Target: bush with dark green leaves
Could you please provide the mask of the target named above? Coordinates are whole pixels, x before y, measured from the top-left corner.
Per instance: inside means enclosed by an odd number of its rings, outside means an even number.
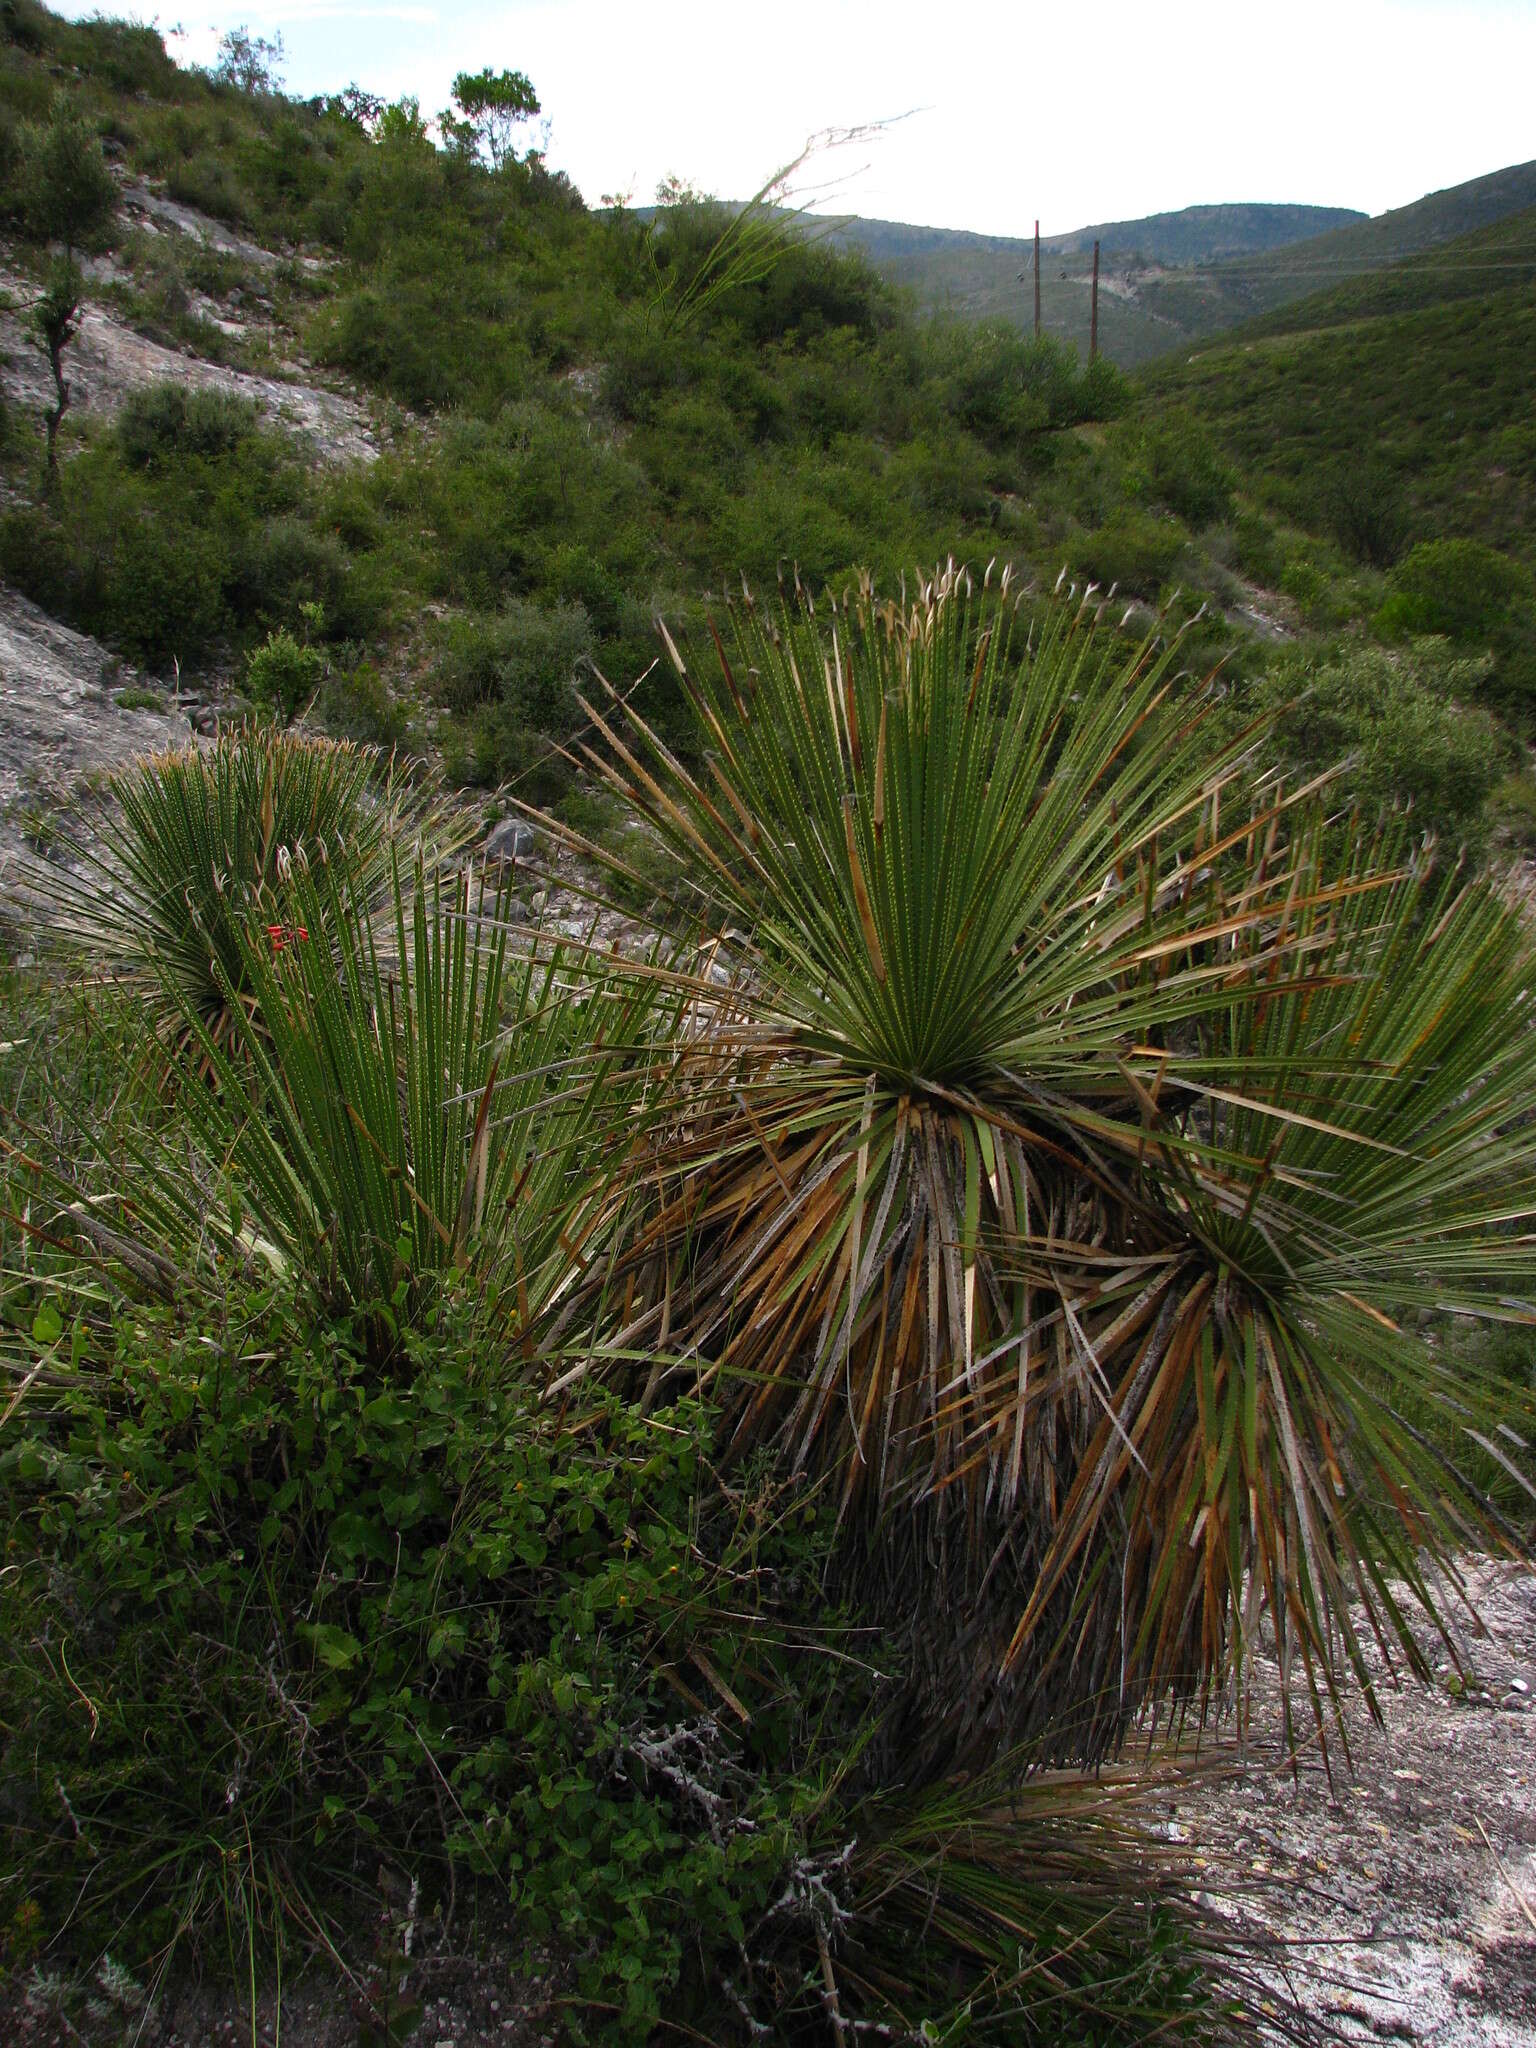
[[[1289,759],[1309,774],[1340,767],[1334,787],[1334,803],[1353,802],[1368,822],[1393,805],[1411,805],[1414,826],[1438,839],[1443,853],[1453,857],[1462,847],[1480,853],[1488,831],[1487,803],[1511,764],[1513,748],[1506,735],[1476,702],[1487,665],[1446,659],[1432,644],[1398,652],[1357,645],[1316,656],[1296,653],[1276,663],[1243,699],[1245,715],[1257,710],[1277,717],[1276,740]]]
[[[577,714],[571,682],[579,667],[589,659],[595,642],[585,608],[575,601],[546,607],[516,598],[495,615],[475,614],[450,622],[444,631],[438,666],[439,686],[445,702],[460,710],[487,703],[503,704],[524,723],[554,734],[569,728]]]
[[[1132,494],[1168,511],[1194,528],[1205,528],[1230,516],[1237,475],[1201,422],[1189,415],[1171,411],[1140,422],[1123,440],[1129,465],[1127,483]]]
[[[1477,540],[1458,538],[1419,543],[1393,574],[1390,592],[1374,623],[1378,633],[1389,640],[1416,634],[1442,635],[1460,646],[1487,649],[1493,663],[1480,692],[1484,701],[1509,719],[1520,730],[1528,730],[1536,713],[1536,583],[1526,565]]]
[[[94,126],[64,92],[58,93],[47,121],[24,127],[19,135],[17,158],[12,174],[13,209],[25,234],[42,243],[61,242],[69,249],[88,244],[106,227],[117,207],[117,186],[106,163]]]
[[[1170,580],[1189,543],[1189,532],[1178,520],[1128,508],[1116,514],[1095,532],[1073,538],[1069,545],[1071,564],[1105,591],[1115,587],[1121,593],[1155,601]]]
[[[1379,459],[1356,454],[1336,465],[1324,478],[1321,510],[1340,545],[1356,561],[1378,569],[1388,569],[1399,559],[1412,530],[1412,517],[1401,475]]]
[[[117,440],[127,463],[135,469],[155,469],[188,456],[214,460],[228,456],[257,430],[257,410],[251,402],[215,389],[200,389],[167,380],[129,392],[116,419]]]
[[[1294,601],[1308,625],[1319,630],[1336,628],[1345,623],[1351,612],[1350,591],[1325,569],[1308,557],[1297,555],[1285,563],[1277,580],[1280,592]]]
[[[32,1315],[35,1342],[68,1358],[68,1386],[51,1413],[1,1446],[8,1562],[0,1694],[12,1746],[9,1835],[49,1922],[65,1920],[96,1872],[75,1937],[137,1968],[223,1909],[273,1914],[285,1889],[348,1949],[359,1939],[342,1902],[382,1860],[424,1883],[423,1910],[442,1909],[452,1885],[501,1894],[532,1964],[552,1940],[567,1951],[580,2000],[611,2013],[603,2038],[641,2042],[700,1962],[728,1958],[785,1883],[813,1809],[814,1787],[748,1768],[743,1736],[687,1705],[668,1680],[673,1656],[703,1655],[726,1698],[763,1648],[728,1615],[728,1572],[749,1543],[759,1552],[758,1604],[778,1570],[813,1571],[819,1529],[790,1508],[787,1542],[718,1526],[723,1501],[709,1499],[703,1419],[675,1409],[652,1421],[602,1395],[561,1410],[484,1354],[470,1303],[448,1300],[381,1375],[346,1324],[316,1326],[272,1276],[235,1288],[194,1334],[143,1310],[107,1320],[51,1291]],[[785,1760],[836,1669],[830,1661],[776,1741]],[[64,1629],[72,1690],[58,1662],[25,1651],[37,1631]],[[718,1533],[699,1546],[701,1508]]]
[[[1390,594],[1378,617],[1378,629],[1392,637],[1408,634],[1443,635],[1458,643],[1487,646],[1508,623],[1518,603],[1530,603],[1533,595],[1530,574],[1500,551],[1472,539],[1441,539],[1417,544],[1392,576]]]
[[[144,1972],[237,1942],[242,1972],[266,1972],[274,1947],[318,1940],[349,1963],[369,2021],[367,1977],[405,1983],[395,2013],[420,2011],[410,1951],[380,1935],[369,1899],[411,1891],[416,1938],[448,1939],[468,1915],[497,1930],[504,1962],[548,1981],[569,2039],[639,2048],[679,2022],[719,2043],[825,2038],[829,1970],[844,2012],[885,2034],[986,2021],[1031,2048],[1059,2040],[1064,2013],[1084,2048],[1108,2048],[1150,2029],[1187,2043],[1227,2037],[1224,1941],[1193,1913],[1123,1798],[1079,1782],[859,1798],[848,1785],[879,1684],[864,1636],[816,1592],[835,1517],[810,1491],[760,1472],[727,1488],[713,1474],[706,1412],[678,1403],[651,1417],[597,1389],[555,1404],[486,1345],[483,1307],[461,1286],[403,1338],[384,1373],[347,1323],[321,1323],[260,1260],[196,1317],[137,1305],[110,1314],[58,1272],[34,1292],[29,1339],[55,1390],[0,1442],[6,1570],[0,1585],[0,1710],[6,1731],[8,1861],[44,1926],[68,1925],[75,1950]]]

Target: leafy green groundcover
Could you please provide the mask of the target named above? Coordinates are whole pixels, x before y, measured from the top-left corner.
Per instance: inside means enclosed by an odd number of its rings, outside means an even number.
[[[874,1645],[815,1596],[830,1523],[806,1492],[752,1474],[728,1491],[711,1474],[704,1417],[685,1403],[649,1419],[611,1396],[584,1391],[578,1407],[540,1402],[518,1373],[488,1367],[468,1291],[427,1311],[382,1373],[359,1327],[315,1323],[281,1282],[244,1281],[190,1318],[174,1308],[72,1313],[67,1295],[43,1293],[30,1332],[46,1395],[8,1423],[1,1455],[7,1569],[0,1580],[6,1831],[23,1890],[8,1889],[3,1939],[11,1967],[66,1928],[69,1950],[153,1974],[180,1942],[255,1959],[301,1944],[356,1958],[382,1871],[419,1886],[424,1912],[461,1913],[472,1892],[510,1902],[525,1964],[568,1971],[570,2038],[644,2041],[665,2011],[712,2038],[826,2038],[829,2011],[895,2026],[897,2038],[980,2038],[1005,2019],[1026,2039],[1135,2039],[1142,2019],[1203,2033],[1216,2019],[1172,1886],[1151,1867],[1124,1885],[1134,1847],[1104,1790],[1044,1781],[1003,1801],[997,1786],[857,1802],[851,1789],[878,1686]]]

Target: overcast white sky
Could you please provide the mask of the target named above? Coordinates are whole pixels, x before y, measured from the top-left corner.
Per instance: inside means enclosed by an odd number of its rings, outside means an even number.
[[[1028,234],[1038,213],[1046,233],[1203,202],[1257,200],[1351,205],[1374,213],[1536,154],[1536,0],[1101,0],[1089,10],[1050,0],[762,0],[463,0],[377,5],[355,0],[174,0],[157,14],[148,0],[61,0],[65,14],[122,13],[186,31],[175,47],[188,62],[210,62],[222,31],[237,24],[285,40],[287,90],[307,96],[355,81],[391,99],[410,92],[435,113],[459,68],[518,67],[532,77],[550,127],[549,156],[594,204],[605,191],[630,191],[643,203],[668,172],[721,196],[746,197],[814,131],[910,115],[869,144],[829,160],[822,177],[838,175],[837,210],[1001,234]]]

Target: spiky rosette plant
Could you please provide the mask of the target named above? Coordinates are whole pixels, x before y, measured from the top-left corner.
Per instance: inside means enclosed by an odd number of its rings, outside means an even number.
[[[293,862],[256,918],[234,931],[238,962],[227,992],[247,991],[262,1028],[231,1053],[167,969],[163,995],[184,1026],[172,1078],[206,1074],[215,1085],[181,1090],[184,1120],[202,1141],[180,1173],[169,1169],[157,1131],[144,1134],[132,1206],[135,1229],[188,1264],[209,1256],[288,1272],[326,1314],[361,1316],[375,1354],[389,1353],[450,1275],[471,1279],[505,1340],[526,1348],[575,1279],[599,1257],[618,1209],[613,1182],[640,1132],[670,1034],[667,987],[610,978],[550,951],[515,944],[499,895],[470,871],[428,878],[418,849],[413,868],[392,852],[384,918],[338,866]]]
[[[210,746],[191,745],[142,757],[109,777],[105,802],[78,828],[66,826],[48,866],[31,876],[31,892],[49,927],[92,966],[132,985],[155,1010],[159,1035],[167,1040],[183,1032],[182,1009],[200,1019],[216,1047],[232,1047],[251,1017],[251,993],[245,976],[241,934],[270,907],[281,867],[298,853],[316,863],[336,862],[365,902],[377,909],[388,901],[391,848],[412,832],[425,833],[440,853],[450,852],[465,829],[375,750],[259,723],[225,730]]]
[[[706,781],[689,776],[633,715],[590,707],[611,757],[591,756],[641,807],[686,863],[710,920],[751,933],[746,994],[721,998],[696,1050],[689,1122],[657,1164],[658,1211],[630,1254],[637,1269],[662,1249],[666,1315],[704,1361],[738,1456],[765,1442],[794,1465],[831,1478],[866,1587],[882,1580],[936,1663],[922,1681],[994,1715],[1001,1642],[975,1622],[976,1593],[1001,1568],[1017,1613],[1110,1391],[1105,1369],[1070,1322],[1041,1336],[1040,1305],[997,1248],[1045,1235],[1062,1254],[1097,1243],[1135,1260],[1113,1138],[1139,1116],[1134,1068],[1223,995],[1233,924],[1277,915],[1287,882],[1280,863],[1211,923],[1191,908],[1192,877],[1226,854],[1219,799],[1242,759],[1210,738],[1210,694],[1175,687],[1178,645],[1146,642],[1130,658],[1064,610],[1027,646],[1006,587],[980,600],[952,577],[906,608],[878,604],[866,587],[822,629],[804,613],[741,611],[713,678],[685,677],[712,752]],[[1087,1647],[1091,1693],[1104,1691],[1115,1646],[1107,1637]]]
[[[1321,821],[1210,733],[1208,693],[1178,671],[1177,637],[1130,648],[1062,608],[1026,641],[1009,598],[950,573],[903,609],[860,589],[820,624],[802,608],[738,610],[710,675],[677,668],[699,713],[707,767],[691,775],[625,707],[590,707],[608,752],[590,756],[675,849],[698,915],[744,948],[738,983],[701,1004],[686,1116],[653,1164],[655,1210],[629,1256],[653,1298],[628,1325],[626,1343],[666,1338],[713,1390],[734,1456],[763,1447],[835,1490],[849,1574],[904,1641],[911,1682],[892,1737],[906,1769],[938,1768],[1049,1728],[1059,1754],[1101,1755],[1148,1693],[1203,1694],[1238,1670],[1262,1605],[1292,1662],[1323,1683],[1360,1656],[1350,1597],[1414,1658],[1389,1571],[1434,1602],[1416,1547],[1486,1523],[1477,1500],[1397,1410],[1437,1394],[1434,1356],[1393,1329],[1392,1301],[1444,1298],[1441,1275],[1523,1289],[1531,1188],[1522,1118],[1536,1064],[1528,1034],[1489,1026],[1473,995],[1523,986],[1526,957],[1513,921],[1472,892],[1424,917],[1427,865],[1383,844],[1330,872]]]
[[[1134,1693],[1183,1673],[1239,1675],[1263,1614],[1273,1623],[1285,1676],[1302,1675],[1316,1712],[1345,1670],[1371,1689],[1370,1638],[1422,1676],[1428,1668],[1405,1613],[1413,1607],[1437,1620],[1447,1590],[1439,1573],[1457,1547],[1486,1540],[1498,1519],[1448,1453],[1475,1450],[1529,1491],[1504,1399],[1424,1341],[1415,1325],[1422,1310],[1536,1319],[1536,969],[1520,917],[1489,887],[1441,870],[1399,833],[1359,834],[1345,863],[1328,871],[1320,828],[1293,855],[1296,895],[1280,933],[1233,934],[1234,1001],[1199,1018],[1179,1076],[1148,1091],[1140,1133],[1124,1140],[1128,1216],[1140,1204],[1149,1257],[1139,1270],[1083,1259],[1074,1273],[1044,1245],[1021,1246],[1022,1267],[1074,1298],[1086,1339],[1114,1364],[1115,1386],[1063,1506],[1046,1565],[1008,1649],[1021,1656],[1054,1590],[1071,1578],[1075,1614],[1123,1630],[1120,1685]],[[1308,977],[1277,986],[1274,966],[1293,945],[1307,951]],[[1124,1531],[1108,1571],[1104,1520]]]

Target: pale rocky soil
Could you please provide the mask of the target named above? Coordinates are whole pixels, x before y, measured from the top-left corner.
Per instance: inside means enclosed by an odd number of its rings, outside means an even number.
[[[269,420],[307,438],[318,458],[329,463],[368,462],[378,455],[378,441],[369,411],[354,395],[322,384],[288,337],[263,312],[263,293],[240,292],[239,305],[195,297],[192,309],[229,336],[254,342],[272,355],[272,369],[258,373],[214,362],[139,335],[110,306],[93,297],[85,305],[78,334],[65,358],[72,410],[88,415],[111,417],[132,390],[168,380],[192,389],[214,389],[253,401]],[[151,236],[188,241],[241,262],[260,279],[268,278],[282,259],[211,219],[173,201],[140,180],[128,180],[123,188],[123,222]],[[11,303],[0,315],[0,386],[8,399],[38,416],[54,397],[48,363],[27,332],[26,311],[38,293],[35,281],[11,265],[0,261],[0,288]],[[130,278],[130,272],[110,257],[87,260],[86,269],[93,291]],[[318,258],[298,256],[298,265],[313,272],[323,268]]]
[[[1283,1737],[1277,1671],[1261,1666],[1244,1772],[1185,1787],[1167,1802],[1168,1831],[1238,1879],[1268,1882],[1255,1909],[1262,1924],[1297,1944],[1295,1982],[1304,2006],[1350,2042],[1403,2041],[1435,2048],[1536,2048],[1536,1574],[1512,1563],[1474,1558],[1465,1564],[1466,1590],[1484,1628],[1462,1611],[1456,1635],[1462,1675],[1442,1649],[1435,1685],[1381,1689],[1384,1727],[1375,1727],[1362,1703],[1351,1701],[1345,1715],[1354,1769],[1333,1740],[1333,1785],[1315,1746],[1292,1774]]]
[[[73,413],[111,417],[131,391],[160,382],[173,381],[189,389],[214,389],[253,401],[270,420],[307,437],[322,460],[341,462],[373,460],[378,450],[367,412],[354,398],[299,379],[243,371],[170,348],[137,333],[102,304],[90,300],[84,308],[79,331],[65,358]],[[0,265],[0,286],[11,300],[11,309],[0,313],[0,386],[9,400],[38,417],[54,397],[47,360],[28,338],[25,310],[37,293],[34,283],[16,271]]]
[[[185,741],[192,728],[168,695],[165,711],[122,707],[116,698],[144,686],[131,669],[96,642],[55,622],[18,594],[0,586],[0,903],[13,896],[16,865],[83,783],[145,751]],[[275,326],[263,318],[261,297],[242,292],[240,307],[200,301],[196,309],[228,332],[277,351],[271,371],[256,375],[157,343],[134,331],[110,306],[92,298],[66,358],[73,412],[110,419],[132,391],[167,379],[188,388],[221,390],[253,401],[268,419],[303,438],[320,461],[339,463],[370,461],[379,451],[371,414],[356,397],[320,384]],[[36,294],[36,282],[1,257],[0,388],[11,402],[38,418],[53,396],[48,366],[27,333],[27,309]],[[276,255],[132,179],[123,189],[125,222],[150,234],[188,239],[239,261],[259,277],[269,276],[281,260]],[[94,291],[129,275],[110,257],[89,263]],[[298,263],[313,270],[318,260],[299,256]]]
[[[167,697],[167,711],[119,707],[117,696],[143,686],[135,673],[96,641],[59,624],[18,594],[0,585],[0,901],[9,895],[17,864],[27,856],[29,838],[46,837],[48,827],[90,776],[124,763],[138,753],[186,741],[191,730],[187,718],[175,714]]]

